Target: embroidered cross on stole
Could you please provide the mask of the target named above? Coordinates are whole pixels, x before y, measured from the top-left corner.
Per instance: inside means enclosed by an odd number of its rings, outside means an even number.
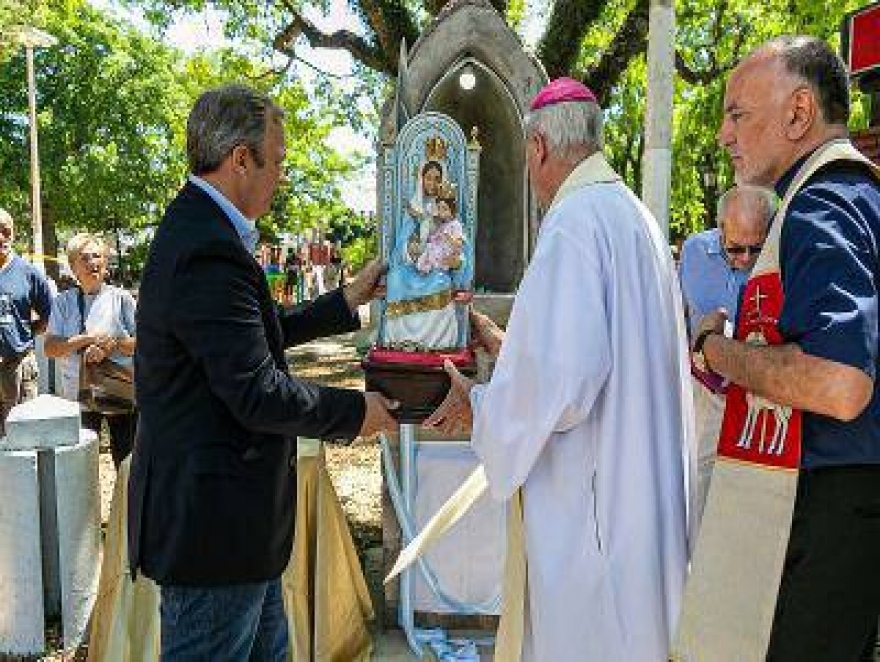
[[[672,659],[684,662],[760,662],[766,657],[789,535],[800,467],[802,411],[777,404],[733,384],[728,391],[716,461],[686,589]],[[776,345],[784,342],[777,323],[785,300],[779,265],[780,240],[787,209],[793,197],[821,167],[837,161],[850,161],[868,165],[880,181],[880,171],[845,139],[830,141],[815,151],[798,171],[782,201],[762,251],[743,292],[735,338],[754,345]]]

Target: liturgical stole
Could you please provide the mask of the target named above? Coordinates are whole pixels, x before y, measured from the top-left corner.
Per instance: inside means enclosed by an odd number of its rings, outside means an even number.
[[[788,544],[801,460],[802,412],[765,399],[733,383],[729,388],[715,463],[700,532],[693,557],[672,659],[683,662],[760,662],[766,657],[785,556]],[[753,345],[776,345],[784,343],[778,324],[784,301],[779,262],[780,241],[789,203],[815,172],[832,162],[847,161],[868,165],[880,182],[880,170],[844,139],[830,141],[815,151],[797,172],[782,201],[762,251],[742,294],[735,338]]]

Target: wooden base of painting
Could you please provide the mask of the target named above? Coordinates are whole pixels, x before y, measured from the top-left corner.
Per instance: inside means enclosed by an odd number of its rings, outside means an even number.
[[[442,366],[383,362],[375,361],[368,358],[362,364],[365,374],[366,390],[380,392],[387,397],[400,402],[400,407],[392,413],[400,423],[421,423],[442,403],[450,387],[450,379]],[[476,363],[457,366],[460,372],[471,378],[476,375]]]

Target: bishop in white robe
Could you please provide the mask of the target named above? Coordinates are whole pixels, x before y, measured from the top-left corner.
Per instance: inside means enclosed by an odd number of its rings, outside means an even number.
[[[611,169],[601,151],[587,150],[587,155],[557,184],[540,230],[535,253],[517,293],[494,373],[487,384],[474,386],[448,366],[455,384],[446,402],[426,423],[448,429],[455,415],[454,390],[469,391],[473,448],[482,461],[493,498],[507,501],[521,488],[527,581],[521,661],[666,662],[678,615],[688,556],[686,494],[691,463],[692,426],[686,342],[677,278],[667,243],[651,214]],[[536,160],[545,156],[528,154],[530,173],[536,186]],[[566,103],[596,106],[594,98]]]

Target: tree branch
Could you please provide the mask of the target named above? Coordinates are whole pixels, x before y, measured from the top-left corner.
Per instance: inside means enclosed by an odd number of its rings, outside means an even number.
[[[709,66],[703,69],[697,69],[687,62],[683,54],[677,50],[675,54],[675,65],[678,75],[685,81],[693,85],[707,85],[713,82],[735,67],[741,56],[745,41],[746,30],[742,24],[739,16],[734,17],[734,26],[728,30],[723,29],[723,19],[727,6],[726,0],[722,0],[718,5],[712,28],[712,42],[699,48],[705,48],[708,53]],[[734,36],[733,53],[730,59],[724,63],[719,63],[717,59],[717,47],[725,32],[732,32]]]
[[[600,15],[605,3],[600,0],[556,0],[545,31],[537,47],[537,56],[544,65],[550,79],[570,74],[575,65],[580,54],[583,39],[589,27]]]
[[[424,0],[424,9],[429,15],[433,17],[437,16],[445,5],[448,0]]]
[[[597,96],[600,105],[605,106],[612,90],[626,69],[632,58],[646,50],[649,24],[649,0],[637,0],[636,5],[631,9],[614,38],[605,50],[597,63],[587,71],[583,77]]]
[[[420,32],[419,28],[411,13],[404,4],[404,0],[357,0],[352,5],[360,14],[364,21],[374,33],[376,46],[383,54],[384,58],[388,64],[387,72],[396,75],[398,64],[398,58],[401,40],[405,40],[410,47],[418,39]]]
[[[324,33],[291,6],[290,2],[284,1],[285,5],[291,13],[291,22],[273,39],[273,48],[291,58],[296,57],[294,45],[296,40],[300,35],[304,36],[313,48],[319,48],[342,49],[347,51],[356,59],[370,67],[386,73],[391,73],[381,50],[361,37],[347,30],[341,30],[331,33]]]
[[[281,0],[291,17],[290,23],[273,39],[273,46],[277,51],[294,58],[294,43],[300,35],[304,36],[313,48],[343,49],[350,53],[352,57],[371,69],[393,76],[397,71],[397,58],[401,39],[406,39],[410,45],[418,38],[418,29],[410,13],[400,0],[359,0],[355,8],[374,35],[373,41],[348,30],[339,30],[331,33],[323,32],[312,22],[305,18],[291,0]]]

